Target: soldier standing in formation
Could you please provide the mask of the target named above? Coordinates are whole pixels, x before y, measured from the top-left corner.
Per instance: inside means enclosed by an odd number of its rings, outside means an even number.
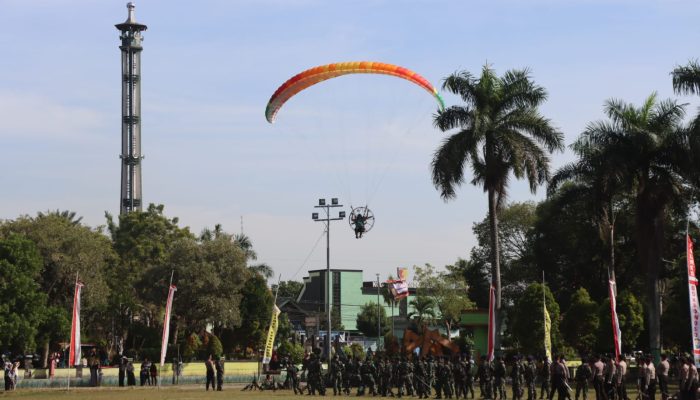
[[[342,394],[343,382],[343,374],[344,368],[343,364],[340,360],[337,354],[333,358],[331,365],[331,381],[333,388],[333,392],[335,396]]]
[[[519,357],[515,356],[513,360],[513,364],[511,370],[511,374],[510,374],[512,385],[512,393],[513,391],[512,400],[521,400],[523,393],[522,385],[523,381],[523,368],[521,363]]]
[[[527,400],[536,400],[537,397],[535,380],[537,373],[537,366],[532,356],[528,356],[528,361],[524,368],[523,374],[524,376],[528,394]]]
[[[494,367],[494,384],[495,388],[494,399],[497,397],[500,400],[506,400],[507,396],[505,386],[506,372],[506,368],[505,363],[499,355],[496,359]]]
[[[288,359],[286,359],[286,371],[287,375],[285,384],[288,384],[293,390],[295,394],[302,394],[300,387],[299,389],[298,369],[296,365]]]
[[[583,356],[581,359],[581,365],[577,368],[575,373],[576,389],[575,399],[578,400],[580,395],[582,396],[582,400],[587,400],[588,388],[588,383],[592,376],[592,371],[591,367],[587,361]]]
[[[474,363],[472,360],[470,355],[467,355],[465,366],[465,385],[466,385],[464,397],[466,399],[470,393],[473,400],[475,397],[473,385],[475,369]]]
[[[550,360],[544,356],[542,366],[539,371],[539,376],[541,380],[541,387],[539,399],[549,399],[551,378],[551,367]]]

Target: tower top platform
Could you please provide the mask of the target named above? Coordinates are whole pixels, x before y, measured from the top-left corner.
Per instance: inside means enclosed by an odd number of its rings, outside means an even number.
[[[127,3],[128,15],[127,20],[124,22],[114,26],[121,31],[143,31],[147,29],[147,26],[136,22],[134,10],[135,10],[135,4],[132,2]]]

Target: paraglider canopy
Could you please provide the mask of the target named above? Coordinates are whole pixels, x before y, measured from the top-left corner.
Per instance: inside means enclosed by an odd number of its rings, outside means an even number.
[[[268,122],[273,123],[277,114],[284,103],[296,94],[317,83],[340,76],[351,74],[383,74],[401,78],[420,86],[434,96],[438,103],[440,109],[444,111],[444,103],[437,90],[429,81],[418,74],[406,68],[391,64],[376,62],[359,61],[355,62],[334,63],[315,67],[304,71],[294,76],[282,84],[270,98],[265,111],[265,115]]]

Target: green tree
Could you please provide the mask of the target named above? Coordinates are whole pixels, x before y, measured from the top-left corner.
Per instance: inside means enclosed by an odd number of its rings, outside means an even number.
[[[544,320],[543,299],[544,297],[551,324],[551,339],[553,350],[559,349],[561,343],[559,329],[559,324],[560,308],[554,297],[548,287],[539,283],[535,283],[528,286],[519,298],[516,299],[512,314],[509,317],[510,324],[509,328],[513,337],[517,342],[517,348],[522,352],[526,354],[542,354],[544,351]]]
[[[242,297],[240,305],[240,313],[242,321],[242,325],[234,330],[234,337],[238,345],[244,347],[249,347],[257,350],[262,346],[270,322],[273,302],[273,296],[267,285],[266,279],[258,274],[251,274],[244,284],[241,293]]]
[[[595,148],[594,154],[617,172],[620,181],[627,186],[622,188],[634,195],[635,239],[641,272],[646,278],[647,293],[646,298],[648,317],[649,349],[658,356],[660,350],[660,306],[659,281],[663,265],[662,259],[665,243],[665,224],[669,207],[675,202],[682,202],[693,171],[689,143],[698,138],[689,137],[687,130],[683,129],[682,122],[685,112],[684,107],[671,100],[658,101],[654,92],[638,107],[620,100],[608,100],[604,108],[609,120],[590,123],[576,142],[574,146]]]
[[[111,337],[105,328],[111,320],[108,310],[108,302],[111,292],[109,283],[116,272],[117,259],[110,242],[100,229],[93,229],[80,223],[81,218],[75,218],[75,213],[66,211],[62,212],[39,213],[36,217],[23,216],[0,224],[0,237],[14,233],[19,234],[34,242],[41,257],[42,267],[36,282],[40,285],[40,291],[46,295],[49,312],[40,332],[38,339],[42,354],[41,365],[46,365],[50,348],[59,351],[58,342],[66,341],[64,333],[69,329],[70,320],[68,314],[72,307],[76,275],[77,273],[85,286],[82,298],[82,316],[85,336],[97,339]]]
[[[179,218],[169,218],[164,215],[164,206],[151,204],[145,211],[138,211],[120,215],[117,224],[109,213],[105,214],[112,245],[119,258],[119,263],[109,280],[112,284],[111,309],[116,310],[116,325],[122,336],[126,341],[134,316],[148,322],[160,320],[159,316],[162,311],[163,299],[163,292],[167,290],[170,271],[163,272],[162,268],[166,265],[175,244],[182,239],[194,239],[188,228],[179,228]]]
[[[453,269],[443,272],[439,272],[431,264],[427,264],[423,267],[414,266],[415,283],[417,287],[417,295],[421,296],[430,297],[433,301],[437,317],[445,326],[448,332],[451,332],[452,326],[459,321],[462,311],[473,308],[473,304],[467,296],[467,285],[459,271]]]
[[[33,242],[16,234],[11,234],[4,238],[0,239],[0,292],[3,296],[3,300],[0,304],[0,347],[18,353],[33,351],[38,328],[45,316],[46,296],[41,292],[38,282],[39,276],[42,266],[41,258]]]
[[[561,327],[561,332],[567,344],[577,350],[579,354],[591,354],[595,347],[600,323],[599,319],[598,304],[591,300],[589,293],[585,288],[580,288],[572,294],[569,307],[562,320]]]
[[[627,352],[635,350],[637,345],[637,341],[644,327],[644,313],[643,306],[631,292],[627,291],[620,291],[616,297],[617,303],[617,311],[620,328],[622,335],[622,343],[623,351]],[[602,352],[610,352],[613,348],[613,334],[611,318],[610,299],[606,298],[599,307],[600,325],[598,333],[598,350]]]
[[[278,287],[273,286],[273,292],[275,289],[279,290],[277,294],[278,298],[289,298],[293,300],[297,299],[303,288],[304,284],[302,282],[291,280],[286,281],[281,281]]]
[[[445,79],[443,89],[460,96],[465,105],[450,107],[436,115],[434,123],[442,131],[459,130],[444,141],[435,153],[432,163],[433,182],[445,200],[456,197],[456,187],[464,182],[465,166],[470,165],[472,172],[472,184],[481,186],[488,195],[491,247],[492,282],[496,290],[496,319],[500,325],[501,296],[500,247],[498,233],[498,211],[506,197],[511,172],[518,179],[526,178],[532,192],[549,178],[549,153],[563,149],[563,134],[553,127],[550,121],[540,114],[539,107],[548,97],[544,88],[535,84],[528,70],[509,70],[501,78],[486,64],[479,78],[466,71],[455,73]],[[500,348],[500,336],[496,335],[496,348]]]
[[[207,350],[208,355],[212,355],[215,359],[221,357],[223,354],[223,349],[222,344],[219,338],[214,335],[208,337]]]
[[[369,302],[362,306],[356,318],[357,329],[366,336],[371,338],[385,335],[389,330],[389,324],[384,307],[378,307],[377,303]],[[381,332],[378,332],[378,321],[381,321]]]

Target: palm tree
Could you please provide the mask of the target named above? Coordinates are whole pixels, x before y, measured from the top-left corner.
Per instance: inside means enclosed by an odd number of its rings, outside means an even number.
[[[433,323],[436,320],[435,303],[432,298],[425,296],[417,296],[409,303],[414,310],[406,316],[415,322],[419,329],[422,329],[424,325]]]
[[[617,100],[607,100],[604,109],[609,120],[590,123],[576,142],[575,146],[588,147],[597,151],[608,167],[615,170],[623,189],[631,193],[634,199],[636,244],[642,273],[646,275],[647,285],[648,329],[651,349],[657,356],[660,349],[660,300],[658,283],[662,266],[664,230],[667,209],[673,202],[681,202],[692,171],[691,165],[690,142],[695,139],[682,126],[682,120],[685,114],[685,106],[670,100],[658,101],[654,92],[640,107]],[[584,164],[590,161],[585,158],[580,161]]]
[[[38,218],[46,218],[52,216],[54,216],[66,219],[71,225],[79,225],[84,217],[81,216],[77,218],[76,212],[66,210],[62,211],[57,209],[54,211],[47,211],[46,213],[38,212]]]
[[[268,265],[264,263],[259,264],[253,265],[248,267],[249,269],[250,270],[258,274],[259,274],[266,279],[271,279],[274,275],[274,270]]]
[[[610,244],[610,257],[608,267],[608,278],[615,281],[615,263],[614,240],[616,197],[620,192],[623,179],[615,165],[611,165],[611,160],[607,159],[601,149],[586,142],[578,142],[571,146],[579,159],[560,168],[550,179],[548,187],[548,195],[553,195],[558,189],[565,203],[570,199],[585,198],[591,207],[591,213],[599,229],[599,235],[602,241]]]
[[[465,166],[470,165],[472,172],[472,184],[483,188],[488,195],[491,247],[491,279],[496,291],[496,312],[497,330],[500,323],[501,294],[500,273],[500,250],[498,234],[498,211],[506,196],[511,172],[518,179],[527,178],[532,192],[549,178],[549,153],[563,149],[563,134],[552,126],[551,122],[541,115],[538,108],[547,98],[546,89],[535,84],[528,70],[510,70],[500,77],[486,64],[479,78],[466,71],[455,73],[445,79],[443,89],[460,96],[465,104],[448,108],[435,116],[434,124],[442,131],[458,130],[445,140],[435,153],[432,163],[432,176],[434,184],[446,201],[456,197],[455,189],[465,181]],[[500,348],[500,335],[496,335],[496,348]]]
[[[247,260],[257,260],[257,255],[253,248],[252,242],[248,236],[242,233],[239,234],[234,234],[233,239],[234,243],[238,245],[243,251],[245,255]]]
[[[690,60],[686,66],[677,66],[671,74],[672,76],[674,91],[680,94],[700,94],[700,63],[696,60]]]

